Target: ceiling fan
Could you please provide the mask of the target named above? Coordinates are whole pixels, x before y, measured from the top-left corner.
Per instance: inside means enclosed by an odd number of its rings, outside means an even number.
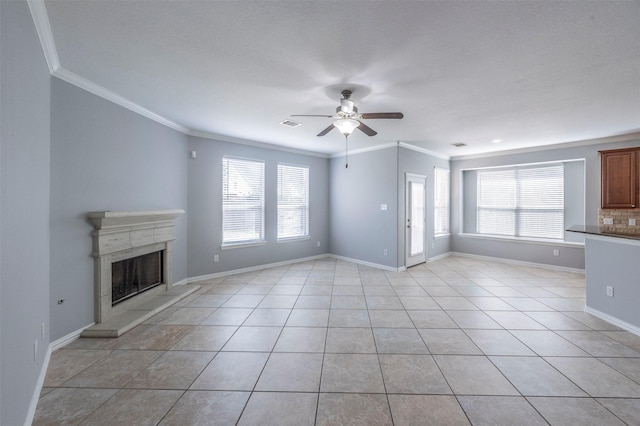
[[[359,113],[354,101],[350,99],[352,92],[351,90],[343,90],[341,93],[340,106],[336,108],[336,115],[292,115],[292,117],[317,117],[334,118],[336,121],[320,132],[317,136],[321,137],[329,133],[334,127],[339,129],[342,134],[347,137],[357,128],[369,136],[374,136],[378,133],[360,120],[375,119],[403,119],[403,113],[399,112]]]

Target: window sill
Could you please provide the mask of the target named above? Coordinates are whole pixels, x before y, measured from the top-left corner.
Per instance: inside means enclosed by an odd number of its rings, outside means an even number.
[[[263,241],[250,242],[232,243],[222,244],[221,246],[221,250],[227,250],[241,248],[246,248],[251,247],[262,246],[266,244],[266,241],[262,240]]]
[[[497,241],[504,241],[520,243],[559,246],[580,247],[584,247],[584,243],[566,241],[562,240],[540,239],[528,238],[514,237],[485,235],[481,234],[461,233],[457,233],[458,237],[465,238],[481,239]]]
[[[434,235],[434,240],[442,239],[447,238],[448,238],[452,235],[449,233],[444,233],[442,234],[438,234]]]
[[[290,237],[277,239],[277,243],[285,243],[299,241],[310,240],[310,236],[302,236],[298,237]]]

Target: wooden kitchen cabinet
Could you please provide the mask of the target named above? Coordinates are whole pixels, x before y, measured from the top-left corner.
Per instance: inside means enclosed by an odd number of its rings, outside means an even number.
[[[601,158],[601,207],[608,209],[622,209],[637,208],[639,196],[638,191],[640,187],[640,172],[639,168],[640,158],[640,147],[638,148],[622,149],[603,151],[599,151]]]

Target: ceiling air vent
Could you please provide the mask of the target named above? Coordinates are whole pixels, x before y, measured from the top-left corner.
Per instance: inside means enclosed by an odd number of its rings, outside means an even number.
[[[286,119],[282,121],[281,120],[280,124],[289,127],[294,128],[300,126],[302,123]]]
[[[457,147],[461,147],[468,146],[464,143],[460,142],[459,143],[455,143],[451,144],[452,146]]]

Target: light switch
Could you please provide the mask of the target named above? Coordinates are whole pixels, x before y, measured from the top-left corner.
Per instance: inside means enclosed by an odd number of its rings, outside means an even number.
[[[636,224],[636,219],[634,218],[629,218],[629,225],[631,226],[635,226]]]
[[[609,218],[605,217],[604,219],[603,217],[603,224],[606,225],[613,225],[613,218]]]
[[[381,204],[380,205],[380,210],[383,211],[387,211],[387,204],[385,203]]]

